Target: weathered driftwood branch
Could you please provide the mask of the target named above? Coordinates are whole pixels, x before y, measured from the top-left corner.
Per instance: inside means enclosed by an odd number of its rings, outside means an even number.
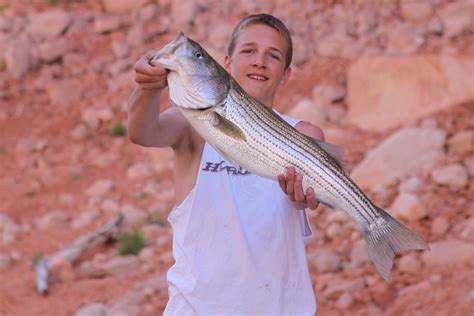
[[[112,239],[116,239],[120,233],[124,222],[124,215],[120,212],[115,218],[95,231],[79,237],[69,245],[63,249],[51,255],[41,258],[35,266],[36,280],[36,287],[39,293],[43,294],[47,294],[48,290],[48,278],[50,265],[60,262],[67,262],[72,265],[84,252],[108,241]]]
[[[47,284],[48,276],[48,259],[47,257],[43,257],[36,263],[35,267],[36,277],[36,285],[37,291],[41,294],[47,294],[48,292],[48,282]]]

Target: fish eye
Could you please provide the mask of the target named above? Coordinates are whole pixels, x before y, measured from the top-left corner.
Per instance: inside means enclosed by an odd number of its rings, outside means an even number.
[[[195,57],[199,59],[203,58],[203,54],[199,51],[196,51],[194,54]]]

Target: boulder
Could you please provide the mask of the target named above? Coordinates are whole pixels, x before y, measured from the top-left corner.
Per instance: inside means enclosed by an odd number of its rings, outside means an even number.
[[[134,231],[141,228],[147,223],[148,219],[148,214],[145,212],[132,206],[126,205],[122,207],[122,211],[125,217],[125,222],[126,224],[125,231],[133,232]]]
[[[447,241],[442,241],[430,244],[429,243],[430,251],[423,252],[422,257],[422,261],[428,266],[432,266],[460,264],[465,264],[467,263],[472,264],[474,261],[474,244],[472,243],[459,240],[451,240]]]
[[[104,8],[107,12],[116,13],[126,13],[131,11],[137,9],[141,8],[151,1],[147,0],[102,0],[102,5],[103,3]]]
[[[130,45],[126,43],[123,41],[113,41],[111,45],[112,50],[115,56],[116,57],[120,59],[120,58],[124,58],[128,56],[129,55],[131,50]]]
[[[341,309],[347,309],[353,304],[354,300],[353,296],[349,293],[345,292],[339,297],[336,303],[337,307]]]
[[[115,200],[107,198],[108,199],[104,199],[100,205],[100,210],[101,210],[108,213],[114,213],[118,212],[119,208],[119,205]]]
[[[402,54],[410,54],[415,52],[418,48],[424,41],[423,37],[414,30],[413,26],[407,24],[401,23],[395,23],[391,28],[387,35],[386,53],[390,56],[398,56]]]
[[[334,32],[323,37],[317,40],[316,48],[318,55],[331,58],[339,57],[341,55],[345,48],[350,42],[348,36],[341,32]]]
[[[474,217],[467,219],[464,223],[463,222],[464,226],[460,234],[460,237],[464,239],[469,239],[473,237],[474,237]]]
[[[458,154],[462,154],[470,152],[474,152],[474,129],[467,130],[463,130],[456,133],[451,137],[447,140],[448,149],[449,153]]]
[[[69,79],[71,80],[53,81],[47,85],[47,93],[52,103],[58,106],[65,107],[75,107],[82,97],[83,93],[83,87],[77,80]]]
[[[57,211],[52,211],[46,214],[40,218],[37,222],[37,226],[38,228],[43,230],[48,229],[58,229],[70,227],[69,226],[70,217],[65,213],[61,211],[55,210]]]
[[[72,18],[71,14],[65,11],[61,10],[48,10],[34,16],[31,22],[27,28],[27,32],[33,36],[43,39],[49,39],[56,38],[63,34],[71,23],[72,22]]]
[[[412,253],[408,253],[410,254],[404,254],[400,259],[398,262],[398,270],[401,272],[413,275],[415,275],[419,272],[421,267],[421,263],[419,259]]]
[[[152,175],[152,170],[148,164],[142,163],[138,163],[130,166],[127,170],[126,175],[128,179],[133,180],[138,179],[142,180],[148,178]]]
[[[399,188],[398,188],[400,192],[412,193],[416,193],[423,189],[425,185],[422,179],[418,177],[414,176],[416,177],[411,177],[404,180],[400,183]]]
[[[355,278],[357,279],[347,280],[348,281],[337,279],[333,279],[324,290],[323,295],[329,298],[334,298],[339,296],[345,293],[353,293],[357,291],[363,290],[365,286],[363,278]]]
[[[98,129],[101,125],[102,123],[110,121],[114,116],[112,111],[110,108],[104,107],[100,108],[96,107],[88,107],[83,110],[81,116],[83,121],[89,128],[94,129]]]
[[[346,89],[338,85],[325,84],[321,84],[314,87],[312,93],[313,100],[320,102],[325,105],[330,104],[334,102],[341,101],[345,98],[346,94]]]
[[[357,267],[371,261],[368,252],[366,244],[364,240],[359,240],[358,242],[354,244],[353,248],[350,255],[350,262],[352,267]]]
[[[34,64],[33,57],[31,53],[31,45],[28,39],[24,35],[19,37],[13,38],[6,44],[4,55],[4,60],[8,74],[14,78],[14,79],[18,79],[28,72],[33,65]]]
[[[308,260],[313,263],[316,268],[318,272],[322,273],[329,272],[335,272],[341,269],[341,260],[339,256],[335,253],[331,251],[319,250],[321,251],[316,251],[309,256]]]
[[[402,18],[408,21],[418,22],[426,20],[432,14],[433,10],[433,6],[429,0],[420,0],[416,1],[410,0],[402,0],[400,3],[400,11]]]
[[[71,227],[74,228],[78,228],[88,226],[93,224],[96,223],[99,217],[99,213],[97,211],[93,210],[88,210],[90,211],[85,211],[81,212],[78,218],[73,221],[72,220]]]
[[[10,35],[0,32],[0,68],[3,68],[4,64],[4,59],[5,51],[7,44],[9,41]]]
[[[431,233],[435,236],[443,237],[450,227],[450,223],[446,217],[436,217],[433,221],[431,227]]]
[[[12,266],[13,261],[10,255],[4,253],[0,253],[0,271],[2,271],[7,269]]]
[[[376,147],[368,152],[360,164],[355,167],[351,174],[351,176],[357,184],[363,188],[370,188],[380,185],[388,185],[399,179],[417,175],[428,171],[441,160],[445,157],[443,149],[445,142],[446,132],[440,129],[426,128],[409,128],[408,127],[397,131],[382,142]]]
[[[97,197],[103,196],[110,192],[113,188],[114,184],[112,180],[104,179],[99,179],[94,182],[89,188],[85,190],[85,194],[88,196]]]
[[[449,3],[440,10],[439,14],[441,18],[444,25],[444,33],[449,37],[453,37],[461,35],[466,32],[474,32],[473,16],[474,8],[474,2],[471,0],[463,0]]]
[[[470,177],[474,177],[474,156],[469,156],[464,159],[463,163],[466,167],[469,175]]]
[[[58,60],[64,57],[67,53],[71,52],[75,47],[69,40],[65,38],[61,38],[56,40],[43,43],[38,46],[38,56],[40,60],[46,63],[50,63]]]
[[[107,316],[108,312],[108,308],[104,305],[99,303],[93,303],[95,304],[90,304],[80,308],[80,309],[76,311],[75,316]]]
[[[98,270],[102,270],[106,272],[106,275],[122,276],[132,271],[136,271],[141,265],[141,260],[137,256],[129,255],[127,256],[117,257],[113,258],[107,262],[97,267]]]
[[[110,32],[118,30],[121,27],[122,23],[122,19],[120,16],[114,15],[104,15],[106,16],[101,16],[96,18],[94,21],[94,28],[97,33],[101,34]]]
[[[439,36],[443,34],[444,30],[444,28],[441,20],[438,16],[434,16],[427,22],[426,26],[426,30],[429,34],[433,34]]]
[[[432,180],[439,185],[443,186],[447,186],[455,190],[462,189],[468,182],[468,173],[466,169],[463,165],[455,163],[456,164],[452,164],[445,166],[439,167],[431,171],[431,176]]]
[[[295,118],[303,120],[308,121],[318,126],[326,125],[327,117],[324,107],[318,103],[312,100],[308,99],[303,99],[297,103],[295,107],[294,107],[289,111],[288,115]]]
[[[407,193],[401,192],[397,197],[393,203],[390,207],[390,213],[394,215],[397,218],[404,219],[410,221],[415,221],[419,220],[428,215],[427,209],[425,209],[417,195],[411,193]]]
[[[189,28],[189,26],[194,19],[199,8],[195,0],[188,1],[171,1],[171,14],[174,28],[178,30],[182,30],[187,31]]]
[[[474,99],[474,89],[472,89],[472,79],[474,75],[474,63],[468,58],[458,58],[443,56],[421,55],[412,57],[396,58],[379,57],[369,58],[362,58],[349,67],[347,81],[348,96],[347,94],[348,109],[347,118],[349,122],[365,130],[384,131],[427,116],[441,110],[445,110],[454,105]]]

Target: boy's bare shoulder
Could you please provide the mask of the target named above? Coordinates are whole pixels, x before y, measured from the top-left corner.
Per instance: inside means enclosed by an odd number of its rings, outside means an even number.
[[[325,139],[324,134],[321,128],[307,121],[301,121],[296,124],[295,128],[300,132],[308,136],[316,139],[323,140]]]

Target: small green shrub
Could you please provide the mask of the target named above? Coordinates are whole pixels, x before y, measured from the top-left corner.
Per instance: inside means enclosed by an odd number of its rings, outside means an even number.
[[[129,255],[138,255],[143,248],[144,248],[146,244],[145,240],[140,231],[136,231],[132,233],[123,233],[119,239],[119,247],[118,251],[121,256]]]
[[[126,127],[120,122],[116,122],[112,127],[110,133],[114,136],[125,136],[126,134]]]
[[[39,263],[39,262],[44,256],[45,255],[41,252],[36,252],[38,253],[35,253],[31,260],[32,261],[32,265],[35,266]]]
[[[24,196],[29,197],[27,198],[32,198],[36,197],[37,193],[34,191],[26,191],[25,193],[24,191]]]
[[[159,217],[153,216],[155,217],[149,217],[148,219],[148,223],[150,224],[157,225],[161,227],[165,227],[167,225],[167,221],[160,217]]]

